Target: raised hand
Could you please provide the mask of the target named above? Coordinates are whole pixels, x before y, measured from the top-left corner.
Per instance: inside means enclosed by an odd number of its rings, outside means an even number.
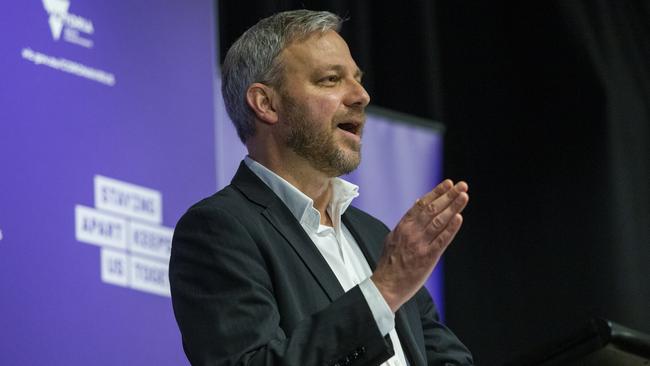
[[[460,228],[463,220],[460,214],[468,202],[468,185],[462,181],[455,184],[450,180],[445,180],[424,196],[416,201],[385,240],[383,252],[378,262],[376,269],[371,278],[387,302],[393,312],[412,297],[422,286],[433,270],[438,261]]]

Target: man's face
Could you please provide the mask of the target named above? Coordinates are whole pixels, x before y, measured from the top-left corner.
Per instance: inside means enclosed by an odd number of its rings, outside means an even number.
[[[281,102],[278,110],[280,122],[284,124],[283,130],[287,147],[309,162],[311,166],[329,176],[338,176],[353,171],[360,163],[361,136],[365,120],[364,110],[370,99],[366,91],[361,85],[361,72],[352,58],[346,43],[335,31],[329,31],[323,34],[316,33],[306,39],[290,44],[279,56],[284,67],[282,84],[280,88]]]

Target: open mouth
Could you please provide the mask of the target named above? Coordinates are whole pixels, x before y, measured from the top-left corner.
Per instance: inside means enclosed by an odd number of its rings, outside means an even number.
[[[337,125],[337,128],[341,129],[347,132],[357,135],[359,134],[361,127],[361,123],[353,122],[342,122]]]

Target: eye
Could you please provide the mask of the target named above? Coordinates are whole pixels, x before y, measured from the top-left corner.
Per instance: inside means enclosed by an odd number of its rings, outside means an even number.
[[[334,84],[340,81],[340,76],[335,74],[330,74],[332,75],[328,75],[320,79],[319,82],[323,84]]]

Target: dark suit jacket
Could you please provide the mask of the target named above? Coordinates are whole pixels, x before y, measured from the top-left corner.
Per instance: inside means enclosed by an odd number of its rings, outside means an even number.
[[[183,340],[184,351],[193,365],[378,365],[394,354],[390,338],[381,335],[369,307],[358,286],[345,293],[325,260],[288,208],[263,182],[242,163],[231,184],[216,194],[192,206],[177,224],[174,235],[169,269],[173,307]],[[440,323],[433,302],[424,287],[396,313],[396,328],[410,365],[461,365],[472,364],[471,354],[451,332]],[[373,269],[380,254],[383,241],[389,230],[380,221],[353,207],[349,207],[342,219],[355,238]]]

